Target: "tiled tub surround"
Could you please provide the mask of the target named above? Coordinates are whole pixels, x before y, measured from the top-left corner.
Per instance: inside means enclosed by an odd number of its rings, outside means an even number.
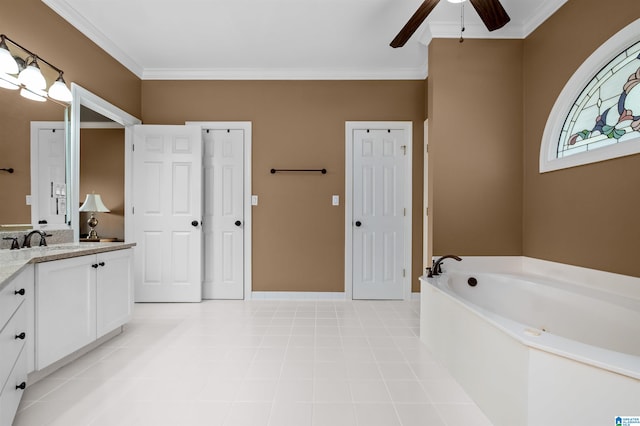
[[[199,304],[135,304],[133,319],[126,325],[123,333],[27,389],[14,426],[312,426],[491,426],[484,415],[418,339],[419,302],[315,301],[205,301]]]
[[[446,262],[444,274],[433,278],[423,278],[421,298],[421,338],[486,413],[495,425],[606,424],[626,412],[640,413],[640,341],[636,338],[640,333],[640,279],[527,258],[481,258],[465,257],[462,262]]]

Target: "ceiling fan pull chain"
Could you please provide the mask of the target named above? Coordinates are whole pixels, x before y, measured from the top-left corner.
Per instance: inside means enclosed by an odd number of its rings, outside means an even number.
[[[459,42],[461,43],[464,41],[463,34],[464,30],[465,32],[464,17],[464,3],[465,2],[461,3],[461,29]]]

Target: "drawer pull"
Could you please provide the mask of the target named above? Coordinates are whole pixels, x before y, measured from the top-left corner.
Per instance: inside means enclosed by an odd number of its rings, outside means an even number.
[[[103,266],[105,266],[105,262],[99,262],[99,266],[105,267]]]
[[[15,335],[15,339],[18,340],[24,340],[26,338],[26,334],[25,332],[21,332],[20,334]]]
[[[18,385],[16,385],[16,389],[24,390],[26,387],[26,382],[23,381],[23,382]]]
[[[97,264],[92,264],[91,267],[97,269],[99,265]]]
[[[14,291],[14,294],[17,295],[25,295],[25,290],[24,288],[19,290]]]

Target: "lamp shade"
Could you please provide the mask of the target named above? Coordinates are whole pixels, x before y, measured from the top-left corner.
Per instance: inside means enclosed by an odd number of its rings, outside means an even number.
[[[34,89],[22,88],[20,91],[20,95],[28,99],[40,102],[45,102],[46,100],[46,96],[47,96],[46,92],[42,90]]]
[[[15,60],[10,52],[3,36],[0,42],[0,71],[9,74],[18,74],[19,70],[18,66]]]
[[[18,77],[19,82],[27,87],[31,89],[35,89],[42,90],[46,89],[46,81],[44,77],[41,72],[36,60],[34,59],[25,69],[21,71]]]
[[[20,88],[20,84],[17,79],[13,76],[6,73],[0,71],[0,87],[7,89],[14,90],[16,90]]]
[[[63,78],[61,73],[59,78],[55,81],[49,89],[48,94],[50,98],[64,102],[72,102],[72,95],[70,91],[66,85]]]
[[[85,200],[83,204],[78,211],[85,212],[110,212],[110,210],[106,207],[102,201],[100,194],[87,194]]]

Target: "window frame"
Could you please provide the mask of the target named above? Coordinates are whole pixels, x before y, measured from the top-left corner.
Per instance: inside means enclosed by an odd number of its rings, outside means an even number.
[[[558,97],[551,111],[544,130],[540,151],[539,170],[542,173],[574,167],[640,153],[640,137],[635,139],[560,158],[557,157],[558,146],[560,142],[560,136],[566,120],[576,100],[599,72],[621,53],[640,40],[640,19],[638,19],[617,33],[598,48],[577,70],[569,80]],[[612,56],[611,52],[615,52]]]

